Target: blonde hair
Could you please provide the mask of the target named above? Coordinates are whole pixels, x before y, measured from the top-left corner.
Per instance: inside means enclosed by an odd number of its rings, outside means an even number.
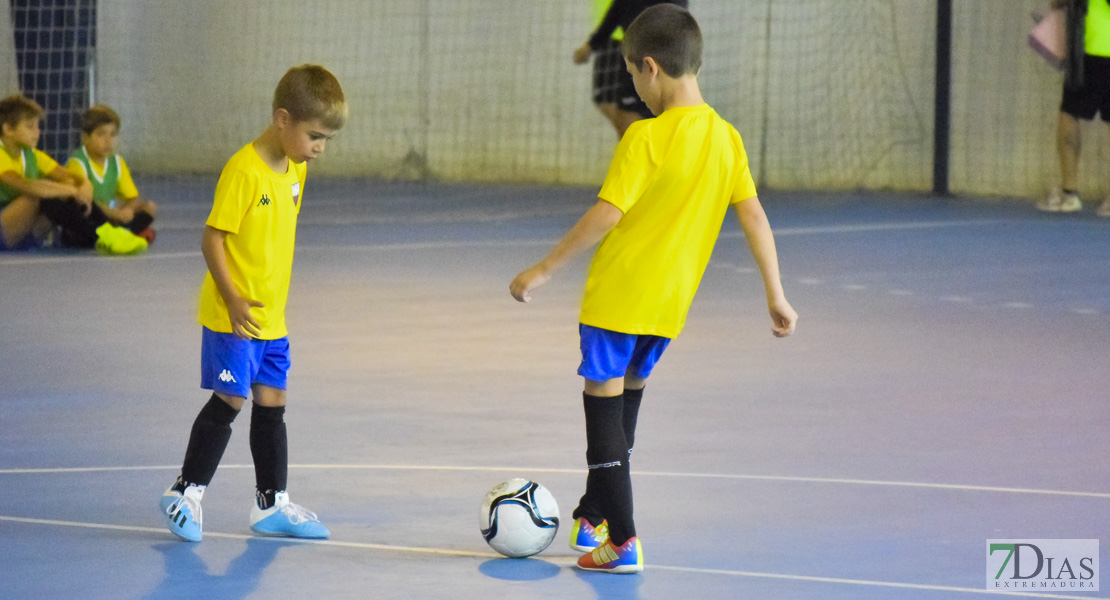
[[[121,125],[120,118],[116,112],[106,105],[98,104],[88,108],[83,115],[82,122],[82,132],[90,136],[97,128],[109,124],[114,124],[118,130]]]
[[[333,129],[340,129],[345,124],[348,114],[348,110],[343,91],[336,77],[321,65],[305,64],[288,70],[279,82],[274,94],[273,110],[284,109],[297,121],[319,120],[326,126]]]
[[[3,98],[0,102],[0,124],[15,127],[21,122],[28,119],[41,119],[45,116],[45,112],[39,104],[34,101],[22,95],[17,94]]]

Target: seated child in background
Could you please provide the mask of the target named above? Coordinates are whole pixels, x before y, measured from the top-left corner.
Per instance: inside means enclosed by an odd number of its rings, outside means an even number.
[[[131,254],[147,249],[147,242],[129,231],[112,225],[106,216],[93,201],[91,184],[84,178],[66,170],[45,153],[36,149],[40,134],[39,124],[45,113],[37,103],[21,95],[13,95],[0,100],[0,216],[0,250],[26,248],[41,245],[41,238],[53,225],[60,228],[62,238],[69,246],[95,248],[102,252],[112,254]]]
[[[156,215],[156,204],[140,198],[126,163],[122,157],[114,152],[120,129],[120,119],[117,113],[106,105],[93,105],[83,115],[81,140],[83,145],[71,154],[66,166],[69,171],[90,181],[92,186],[94,200],[113,224],[123,226],[150,242],[154,241],[155,233],[150,227]]]

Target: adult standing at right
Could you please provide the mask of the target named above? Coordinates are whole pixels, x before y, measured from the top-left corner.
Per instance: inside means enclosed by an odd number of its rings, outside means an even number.
[[[620,138],[631,123],[654,116],[636,93],[631,77],[627,71],[621,50],[622,33],[642,11],[655,4],[672,3],[686,8],[688,4],[687,0],[593,0],[595,16],[598,20],[597,27],[588,40],[573,52],[573,59],[576,64],[584,64],[594,54],[592,90],[594,103],[610,122]]]
[[[1079,163],[1081,144],[1080,120],[1089,121],[1099,114],[1103,122],[1110,125],[1110,0],[1053,0],[1053,8],[1067,9],[1067,70],[1057,127],[1057,149],[1061,174],[1060,186],[1052,191],[1049,197],[1035,204],[1038,209],[1047,212],[1076,212],[1082,210],[1082,202],[1079,195]],[[1097,209],[1096,214],[1101,217],[1110,217],[1110,196]]]

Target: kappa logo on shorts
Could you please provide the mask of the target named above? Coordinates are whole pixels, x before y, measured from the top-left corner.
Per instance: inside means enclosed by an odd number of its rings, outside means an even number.
[[[271,201],[267,194],[263,194],[261,198],[257,204],[257,206],[267,206],[271,205]]]
[[[219,380],[228,383],[236,382],[235,378],[232,375],[228,369],[224,369],[218,377]]]

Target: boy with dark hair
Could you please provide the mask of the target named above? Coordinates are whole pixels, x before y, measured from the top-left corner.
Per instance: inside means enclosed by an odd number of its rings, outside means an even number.
[[[774,336],[785,337],[793,333],[798,316],[787,301],[782,288],[773,234],[757,197],[740,134],[703,101],[695,76],[701,63],[701,31],[691,14],[680,7],[664,3],[645,10],[627,29],[623,43],[625,61],[637,91],[656,118],[633,123],[620,141],[597,202],[541,262],[517,275],[509,289],[518,301],[530,301],[530,291],[542,285],[574,256],[600,242],[589,270],[580,318],[582,362],[578,372],[584,379],[588,474],[585,493],[573,514],[570,547],[587,553],[578,559],[579,568],[615,573],[636,573],[643,569],[642,547],[635,531],[629,462],[640,405],[646,380],[670,341],[681,332],[691,303],[718,236],[727,207],[733,206],[763,280]]]
[[[287,373],[290,366],[289,345],[284,313],[290,282],[296,228],[306,176],[306,163],[324,151],[326,144],[346,122],[348,108],[340,84],[330,72],[318,65],[304,65],[288,70],[275,89],[271,124],[258,138],[238,151],[227,163],[217,184],[213,206],[200,244],[208,269],[201,291],[198,319],[202,327],[201,387],[214,392],[193,423],[180,476],[161,498],[161,509],[171,532],[188,542],[202,539],[201,497],[213,477],[231,435],[231,425],[249,395],[253,396],[249,440],[256,474],[256,496],[250,512],[250,528],[257,534],[306,538],[326,538],[331,534],[312,511],[290,502],[287,492],[288,446],[284,419]]]
[[[92,188],[87,180],[62,168],[49,156],[36,148],[40,133],[40,123],[45,113],[37,103],[19,94],[0,99],[0,250],[32,247],[40,244],[32,230],[48,230],[40,216],[62,228],[62,241],[71,246],[93,248],[111,254],[129,254],[141,252],[147,248],[147,241],[109,223],[104,213],[92,203]]]
[[[157,208],[154,202],[146,200],[140,197],[126,162],[115,150],[121,124],[118,114],[107,105],[94,105],[84,113],[82,121],[81,147],[73,151],[66,165],[67,170],[91,182],[94,200],[114,224],[121,225],[150,242],[155,238],[154,231],[150,227],[155,217]]]

